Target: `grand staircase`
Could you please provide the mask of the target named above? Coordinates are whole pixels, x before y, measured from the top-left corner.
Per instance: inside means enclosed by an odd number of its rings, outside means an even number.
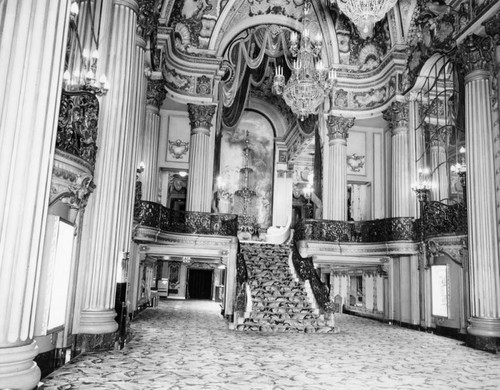
[[[306,283],[300,280],[292,273],[290,257],[291,249],[289,245],[285,244],[280,245],[255,243],[242,243],[239,249],[246,264],[247,276],[247,309],[244,314],[237,319],[236,330],[253,331],[327,333],[335,331],[333,324],[325,319],[324,315],[319,313],[318,309],[313,306],[312,292],[308,294]]]

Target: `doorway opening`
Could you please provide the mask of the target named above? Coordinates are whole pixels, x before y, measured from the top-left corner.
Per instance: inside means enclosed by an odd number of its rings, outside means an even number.
[[[188,276],[188,299],[212,299],[212,292],[213,270],[197,269],[189,269]]]

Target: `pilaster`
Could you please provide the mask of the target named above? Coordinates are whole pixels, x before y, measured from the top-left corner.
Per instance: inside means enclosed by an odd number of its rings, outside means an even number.
[[[213,105],[204,105],[188,104],[188,111],[191,128],[191,133],[189,167],[189,173],[187,191],[186,210],[191,211],[210,212],[211,204],[212,175],[207,175],[207,166],[213,166],[213,162],[210,157],[210,132],[214,115],[217,107]]]
[[[491,90],[490,80],[492,65],[491,38],[472,35],[467,37],[459,48],[458,56],[461,60],[465,75],[465,111],[466,123],[465,127],[467,152],[466,158],[467,166],[467,195],[470,274],[471,314],[470,325],[467,329],[470,336],[469,343],[481,349],[496,350],[500,336],[500,279],[497,220],[496,211],[492,111],[490,102]]]
[[[354,125],[355,118],[346,118],[332,115],[328,115],[326,123],[329,140],[328,150],[329,164],[327,168],[327,174],[329,178],[327,191],[325,191],[324,207],[325,219],[336,220],[347,220],[347,168],[346,155],[348,132],[350,128]]]
[[[40,378],[40,371],[33,359],[39,351],[33,336],[39,270],[46,224],[57,122],[61,93],[64,56],[69,14],[69,0],[57,1],[5,0],[1,4],[0,63],[0,161],[2,167],[0,174],[0,256],[0,388],[31,389],[36,387]]]

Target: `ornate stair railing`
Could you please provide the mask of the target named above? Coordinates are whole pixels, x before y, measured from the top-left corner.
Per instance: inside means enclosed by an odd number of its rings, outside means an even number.
[[[247,268],[244,257],[239,248],[238,247],[236,277],[237,281],[236,296],[236,311],[242,313],[246,310],[247,302],[246,286],[248,279],[248,273]]]
[[[334,313],[339,312],[340,308],[338,304],[334,303],[330,298],[329,288],[321,281],[315,270],[312,258],[305,258],[301,256],[294,242],[292,245],[292,259],[294,267],[300,279],[309,281],[313,294],[320,309],[327,313]]]
[[[174,233],[182,233],[212,235],[233,236],[237,236],[238,224],[237,216],[233,214],[224,214],[197,212],[179,211],[169,209],[158,203],[146,201],[141,201],[135,211],[135,219],[139,225],[158,229]]]
[[[418,225],[413,218],[405,217],[399,218],[391,218],[368,221],[344,221],[322,220],[314,220],[308,219],[299,221],[295,227],[295,240],[305,240],[335,242],[372,242],[370,243],[397,241],[414,241],[418,240]]]
[[[422,202],[421,234],[422,238],[432,237],[446,235],[467,235],[468,231],[467,218],[467,209],[465,203],[447,204],[436,201]]]

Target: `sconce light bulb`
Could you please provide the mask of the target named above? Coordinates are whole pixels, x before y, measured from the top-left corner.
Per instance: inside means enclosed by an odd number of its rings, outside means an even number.
[[[71,15],[76,16],[79,14],[79,7],[77,2],[75,1],[71,3],[70,10]]]
[[[99,54],[96,48],[92,53],[92,58],[93,60],[97,60],[99,58]]]
[[[65,83],[69,83],[71,76],[69,71],[67,69],[63,74],[63,80]]]

